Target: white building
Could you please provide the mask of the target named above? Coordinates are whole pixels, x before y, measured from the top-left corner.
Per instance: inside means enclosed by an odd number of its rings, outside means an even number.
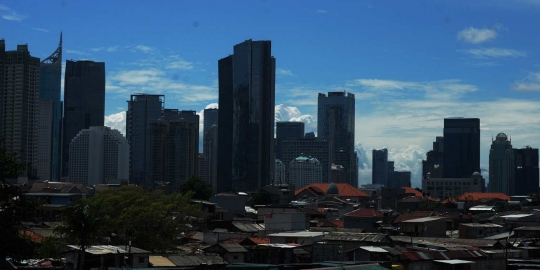
[[[289,183],[297,187],[303,187],[313,183],[322,183],[322,168],[320,162],[316,158],[300,156],[291,161],[289,168]]]
[[[422,190],[427,193],[431,196],[442,198],[453,197],[460,196],[468,192],[486,192],[485,184],[485,180],[480,173],[476,172],[469,178],[434,178],[424,179],[422,185]]]
[[[69,181],[77,183],[82,183],[89,186],[116,181],[128,180],[129,176],[129,144],[126,138],[117,130],[107,127],[93,126],[88,129],[84,129],[79,132],[71,142],[69,148]]]
[[[274,181],[277,185],[277,183],[285,183],[285,166],[281,160],[277,159],[276,158],[275,163]]]

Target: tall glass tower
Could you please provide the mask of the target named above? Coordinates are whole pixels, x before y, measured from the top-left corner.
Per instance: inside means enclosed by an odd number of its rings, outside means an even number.
[[[274,126],[275,86],[275,59],[271,53],[271,41],[256,41],[248,40],[234,46],[234,54],[219,61],[219,110],[218,114],[219,138],[218,145],[219,149],[218,173],[220,177],[218,185],[218,192],[231,190],[246,191],[252,191],[271,183],[273,179],[275,159],[274,154]],[[223,176],[219,171],[224,171]]]
[[[474,172],[480,172],[480,119],[476,118],[448,118],[444,120],[444,138],[443,142],[444,146],[443,159],[443,174],[444,178],[470,178]]]
[[[318,100],[318,123],[317,125],[318,137],[330,140],[333,145],[333,163],[337,165],[341,165],[345,167],[346,171],[346,181],[354,187],[358,187],[358,161],[357,154],[354,149],[355,129],[355,98],[354,94],[345,92],[329,92],[327,95],[323,93],[319,93]]]
[[[60,177],[61,124],[62,118],[61,87],[62,59],[62,34],[61,32],[59,46],[50,56],[41,61],[40,66],[39,105],[39,120],[37,126],[39,135],[37,139],[38,148],[37,171],[38,177],[42,180],[58,181]]]
[[[69,145],[72,139],[83,129],[88,129],[92,126],[104,126],[105,97],[105,63],[85,60],[74,61],[68,60],[66,64],[64,94],[64,112],[62,138],[62,176],[67,178],[69,163]]]
[[[511,142],[504,133],[499,133],[496,137],[496,139],[492,141],[489,157],[489,177],[488,192],[501,192],[508,195],[515,195],[514,187],[515,175],[514,163],[515,163],[514,153]]]

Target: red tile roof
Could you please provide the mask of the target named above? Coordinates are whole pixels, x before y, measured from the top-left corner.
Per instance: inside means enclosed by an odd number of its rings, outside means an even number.
[[[339,228],[343,228],[343,220],[332,220],[331,222],[337,226]]]
[[[356,210],[345,214],[346,216],[357,217],[382,217],[383,215],[384,214],[380,212],[373,209],[358,209]]]
[[[421,197],[423,196],[422,193],[415,189],[410,187],[402,187],[402,189],[404,189],[406,193],[413,194],[414,196]]]
[[[370,196],[364,192],[346,183],[336,183],[339,193],[340,197],[364,197],[368,198]],[[326,195],[326,191],[328,187],[329,183],[315,183],[301,188],[295,191],[295,195],[297,195],[303,191],[306,190],[312,194],[316,195],[317,191],[322,192],[322,195]]]
[[[268,237],[249,237],[250,240],[254,242],[254,243],[258,245],[261,244],[269,244],[270,242],[270,238]]]
[[[239,238],[232,238],[222,241],[222,243],[239,243],[243,241],[243,239]]]
[[[510,201],[510,197],[507,195],[503,193],[486,193],[476,192],[472,192],[470,193],[466,193],[459,197],[460,202],[461,201],[472,201],[470,200],[476,201],[480,200],[481,201],[487,201],[495,199],[505,200],[506,201]]]

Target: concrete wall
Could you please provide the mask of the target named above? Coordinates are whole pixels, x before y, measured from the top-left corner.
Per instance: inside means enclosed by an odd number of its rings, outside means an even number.
[[[298,231],[305,230],[309,228],[308,221],[305,213],[301,212],[294,213],[275,213],[268,215],[264,217],[265,229],[267,233],[275,232],[292,231]]]

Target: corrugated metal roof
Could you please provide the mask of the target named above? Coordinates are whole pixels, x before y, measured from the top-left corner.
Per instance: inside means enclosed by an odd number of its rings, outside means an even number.
[[[443,219],[446,219],[446,217],[424,217],[422,218],[412,219],[404,221],[401,222],[404,223],[415,223],[428,222],[435,221]]]
[[[233,253],[243,253],[248,252],[247,249],[246,249],[238,243],[220,243],[218,244],[228,252]]]
[[[149,256],[149,261],[152,266],[157,267],[162,267],[173,266],[171,267],[177,266],[167,258],[162,256]]]
[[[167,257],[169,258],[168,259],[177,266],[182,267],[198,266],[202,264],[211,265],[225,265],[228,263],[219,256],[215,255],[188,256],[178,255],[171,255]]]
[[[378,243],[386,239],[388,239],[386,235],[385,234],[369,233],[359,233],[339,232],[331,232],[324,237],[324,240],[329,241],[342,241],[365,242],[376,242]]]
[[[94,255],[113,254],[119,253],[124,254],[128,253],[129,251],[130,250],[125,250],[125,246],[121,246],[101,245],[94,245],[96,246],[91,246],[86,248],[85,250],[86,252]],[[152,253],[149,251],[143,250],[135,247],[131,247],[131,253]],[[76,245],[68,245],[69,248],[80,250],[80,247]]]
[[[377,252],[384,253],[388,253],[388,251],[380,247],[370,246],[362,246],[358,248],[371,252]]]
[[[232,225],[241,231],[246,232],[258,232],[261,230],[265,230],[264,224],[251,223],[245,222],[234,222],[233,220]]]
[[[454,259],[456,260],[435,260],[435,262],[439,262],[439,263],[455,265],[464,264],[474,264],[474,262],[470,261],[460,260]]]
[[[314,237],[323,236],[324,234],[324,232],[320,232],[302,231],[298,231],[296,232],[283,232],[270,234],[267,236],[272,237]]]
[[[431,258],[422,252],[417,252],[417,254],[421,257],[426,260],[428,260]]]

